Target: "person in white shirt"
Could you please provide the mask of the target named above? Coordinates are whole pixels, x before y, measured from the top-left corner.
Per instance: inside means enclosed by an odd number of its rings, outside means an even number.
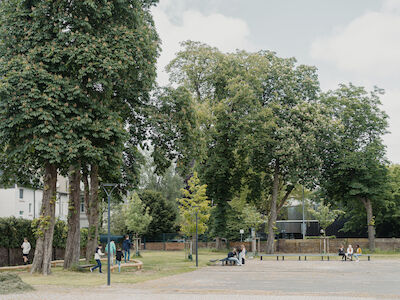
[[[101,268],[102,266],[100,258],[104,255],[101,251],[102,246],[103,245],[99,244],[95,251],[95,253],[94,257],[98,265],[90,269],[91,272],[97,268],[99,268],[99,273],[102,273]]]
[[[349,257],[351,261],[353,256],[354,251],[352,247],[353,246],[349,244],[347,250],[346,255],[348,259]]]
[[[29,253],[31,249],[31,246],[26,237],[25,236],[23,244],[21,246],[23,254],[23,258],[25,266],[27,263],[28,265],[28,259]]]

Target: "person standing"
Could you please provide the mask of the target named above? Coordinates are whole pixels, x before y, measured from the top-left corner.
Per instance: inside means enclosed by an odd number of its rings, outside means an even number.
[[[126,235],[122,245],[122,247],[124,251],[124,255],[125,263],[130,260],[130,249],[132,244],[129,238],[129,235]]]
[[[97,266],[94,267],[89,270],[92,272],[97,268],[99,268],[99,273],[102,273],[101,268],[102,267],[101,260],[100,260],[102,255],[104,255],[101,251],[102,246],[103,245],[99,244],[95,251],[95,253],[94,257],[97,263]]]
[[[110,242],[110,247],[109,247],[108,243],[106,246],[105,251],[107,254],[110,248],[110,256],[111,264],[113,267],[113,258],[116,253],[116,246],[114,241],[112,239]]]
[[[25,236],[23,244],[21,246],[23,254],[24,265],[28,264],[28,262],[29,258],[28,258],[30,250],[31,250],[31,246],[27,238]]]
[[[246,249],[244,244],[242,244],[240,248],[239,257],[239,261],[240,261],[242,265],[246,263],[245,262]]]

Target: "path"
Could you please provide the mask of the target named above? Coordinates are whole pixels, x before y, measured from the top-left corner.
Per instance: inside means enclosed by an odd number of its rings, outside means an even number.
[[[281,300],[285,299],[294,300],[310,299],[314,300],[363,299],[400,299],[400,261],[363,261],[359,262],[323,261],[255,261],[249,261],[244,267],[220,266],[207,267],[194,272],[177,275],[137,284],[121,284],[110,287],[104,286],[96,288],[84,288],[38,287],[36,292],[25,294],[0,297],[0,299],[8,299],[28,300],[38,299],[42,300],[53,299],[61,300],[68,299],[100,300],[107,299],[125,299],[129,295],[129,299],[223,299],[270,299]]]

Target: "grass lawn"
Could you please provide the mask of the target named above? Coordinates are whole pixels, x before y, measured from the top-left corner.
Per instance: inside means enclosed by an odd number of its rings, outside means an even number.
[[[195,255],[193,261],[185,260],[184,251],[141,251],[142,258],[137,258],[143,262],[143,269],[138,271],[134,268],[121,269],[121,274],[116,270],[111,275],[111,283],[135,283],[172,275],[195,270]],[[56,285],[74,287],[94,286],[99,285],[105,285],[107,281],[107,263],[103,263],[102,268],[103,274],[99,274],[98,269],[92,273],[88,272],[79,272],[65,271],[60,267],[52,268],[52,274],[48,276],[38,275],[32,275],[27,272],[18,272],[23,281],[31,285]],[[207,249],[199,249],[199,267],[206,266],[210,259],[222,258],[226,256],[226,251],[218,252],[214,252]]]

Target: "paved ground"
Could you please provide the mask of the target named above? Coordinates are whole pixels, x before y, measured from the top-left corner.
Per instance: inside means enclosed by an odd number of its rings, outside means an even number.
[[[110,287],[64,289],[60,287],[41,286],[34,292],[26,294],[4,296],[0,299],[12,299],[25,300],[38,299],[42,300],[53,299],[61,300],[68,299],[100,300],[133,299],[228,299],[232,300],[241,299],[271,299],[280,300],[287,299],[292,300],[313,299],[331,300],[346,299],[400,299],[400,261],[363,261],[359,262],[323,261],[254,261],[247,262],[244,267],[220,266],[207,267],[194,272],[177,275],[133,285],[114,285]]]

